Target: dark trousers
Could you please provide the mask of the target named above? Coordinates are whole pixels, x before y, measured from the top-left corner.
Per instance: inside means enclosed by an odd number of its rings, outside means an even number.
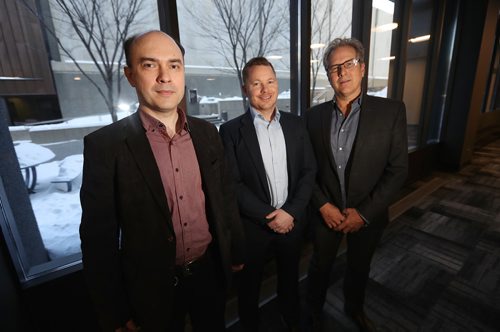
[[[264,267],[271,257],[276,259],[277,277],[277,298],[280,311],[286,323],[293,326],[298,326],[299,320],[298,269],[302,240],[302,228],[296,225],[292,231],[286,234],[276,234],[259,225],[249,222],[244,222],[247,247],[247,254],[245,266],[239,276],[238,293],[240,324],[250,330],[258,331],[259,320],[258,305]]]
[[[223,278],[217,269],[210,251],[208,251],[203,258],[196,262],[194,266],[190,269],[191,275],[185,276],[180,269],[176,269],[177,284],[174,288],[174,294],[173,331],[179,332],[184,331],[186,316],[189,315],[193,331],[225,331],[225,288],[222,282]]]
[[[377,245],[382,235],[384,228],[377,228],[373,226],[368,226],[354,233],[349,233],[346,238],[347,242],[347,263],[343,286],[345,311],[351,314],[363,311],[366,285],[368,280],[370,269],[370,263]],[[307,299],[313,314],[320,316],[322,311],[330,281],[331,270],[344,234],[330,229],[321,221],[316,225],[314,237],[314,249],[308,272],[307,293]]]

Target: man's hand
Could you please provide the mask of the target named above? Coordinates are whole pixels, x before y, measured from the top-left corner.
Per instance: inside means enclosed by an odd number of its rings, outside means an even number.
[[[141,329],[135,324],[133,320],[129,319],[125,325],[125,326],[119,328],[114,331],[116,332],[140,332]]]
[[[294,218],[290,214],[285,211],[281,209],[277,209],[266,216],[266,219],[273,220],[266,224],[275,232],[278,233],[283,234],[287,233],[293,229],[294,225]]]
[[[232,272],[237,272],[241,271],[244,267],[244,264],[240,264],[236,265],[233,265],[231,266]]]
[[[344,221],[345,217],[340,211],[337,207],[330,203],[325,203],[319,210],[326,225],[331,229],[335,229]]]
[[[365,225],[365,223],[355,208],[346,208],[343,212],[344,216],[345,214],[345,219],[340,225],[335,228],[335,230],[345,233],[349,233],[358,231],[361,228]]]

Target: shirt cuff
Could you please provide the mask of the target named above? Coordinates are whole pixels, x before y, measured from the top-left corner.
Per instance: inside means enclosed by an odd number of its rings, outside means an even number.
[[[364,222],[365,225],[363,226],[366,227],[370,225],[370,222],[359,212],[360,211],[356,209],[357,212]]]

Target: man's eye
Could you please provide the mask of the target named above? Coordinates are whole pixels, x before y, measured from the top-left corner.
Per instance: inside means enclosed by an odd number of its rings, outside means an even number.
[[[143,66],[145,68],[153,68],[154,66],[154,64],[152,63],[143,63],[142,67]]]

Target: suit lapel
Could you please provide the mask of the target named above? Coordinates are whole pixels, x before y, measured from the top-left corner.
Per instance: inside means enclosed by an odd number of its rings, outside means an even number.
[[[370,154],[375,152],[366,150],[366,146],[371,146],[367,142],[370,136],[370,131],[373,130],[372,127],[378,112],[372,107],[372,103],[370,101],[370,96],[365,95],[364,94],[359,117],[358,127],[354,144],[348,164],[348,175],[346,181],[347,199],[349,203],[349,193],[351,193],[353,188],[357,188],[362,185],[360,177],[357,174],[365,174],[369,170]],[[356,174],[355,176],[351,177],[350,174]]]
[[[252,160],[256,171],[261,182],[262,188],[265,188],[266,194],[269,201],[271,196],[270,197],[269,187],[267,181],[265,169],[259,144],[256,132],[250,112],[251,111],[247,111],[245,115],[241,119],[241,125],[240,130],[241,136],[246,146],[250,156]]]
[[[328,157],[332,169],[337,170],[336,163],[333,154],[331,144],[331,133],[332,117],[334,109],[333,108],[333,102],[331,103],[327,103],[321,112],[321,122],[323,145],[327,151],[325,151]]]
[[[133,157],[144,178],[147,185],[151,191],[156,201],[165,215],[166,220],[171,220],[166,196],[159,171],[153,154],[140,119],[138,111],[128,119],[130,119],[127,126],[126,142]],[[172,222],[168,222],[169,226],[173,232]]]
[[[298,142],[297,141],[297,137],[292,124],[288,121],[288,117],[282,113],[280,119],[280,123],[283,133],[285,141],[286,154],[287,160],[287,166],[289,182],[290,184],[290,179],[293,178],[294,172],[294,167],[296,164],[296,160],[301,156],[296,156],[295,153],[296,149],[291,148],[293,147],[297,147]]]
[[[369,101],[369,96],[365,95],[364,100],[361,106],[357,131],[355,141],[353,147],[353,152],[351,153],[350,160],[351,165],[358,165],[360,159],[363,154],[363,148],[365,145],[367,135],[370,129],[370,126],[373,122],[372,117],[376,114],[371,107],[371,103]]]

